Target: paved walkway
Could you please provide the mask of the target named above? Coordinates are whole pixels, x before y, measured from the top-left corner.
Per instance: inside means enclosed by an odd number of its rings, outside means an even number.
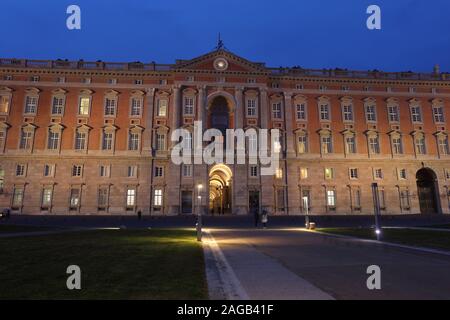
[[[268,230],[220,229],[209,229],[240,284],[251,299],[426,299],[450,299],[450,257],[403,248],[386,246],[371,242],[353,241],[321,234],[291,230]],[[381,269],[381,290],[368,290],[366,284],[368,276],[367,267],[371,265],[378,265]]]

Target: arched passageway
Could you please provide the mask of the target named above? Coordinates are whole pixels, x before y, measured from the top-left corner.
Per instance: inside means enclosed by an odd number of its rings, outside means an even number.
[[[417,191],[420,207],[421,213],[424,214],[440,213],[441,211],[439,197],[439,190],[436,173],[431,169],[427,168],[423,168],[418,171],[416,175],[417,183]]]

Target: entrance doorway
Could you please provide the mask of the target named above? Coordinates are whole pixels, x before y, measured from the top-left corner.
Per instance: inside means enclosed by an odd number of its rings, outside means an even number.
[[[209,176],[209,189],[210,193],[209,200],[209,208],[210,214],[216,215],[227,214],[231,213],[231,192],[232,172],[230,168],[224,164],[217,164],[210,169]]]
[[[259,209],[260,205],[259,200],[259,191],[249,191],[249,212],[253,214],[255,212],[254,210],[259,213]]]
[[[437,177],[434,171],[428,168],[423,168],[418,171],[416,175],[417,183],[418,195],[421,213],[426,214],[439,213],[440,211],[438,187]]]

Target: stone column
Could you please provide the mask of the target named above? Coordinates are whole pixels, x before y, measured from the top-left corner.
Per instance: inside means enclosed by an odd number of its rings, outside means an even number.
[[[197,193],[199,184],[202,184],[203,186],[201,193],[202,199],[201,209],[203,214],[208,214],[209,196],[209,178],[208,165],[203,162],[201,157],[201,164],[194,165],[194,191],[195,209],[198,205]],[[206,86],[198,86],[197,105],[197,121],[202,121],[202,130],[201,135],[207,128],[207,121],[206,98]],[[196,160],[199,161],[199,159]]]
[[[145,155],[152,155],[152,136],[153,124],[154,106],[155,88],[148,88],[146,91],[146,114],[144,128],[145,126],[145,131],[143,137],[143,151]]]
[[[233,184],[232,191],[234,196],[233,199],[233,213],[238,215],[247,214],[248,198],[247,178],[248,174],[246,164],[240,164],[235,163],[232,170],[233,172]],[[244,129],[243,91],[243,87],[235,87],[235,99],[236,103],[235,110],[235,129]],[[239,148],[235,147],[235,151]]]
[[[166,191],[168,198],[169,210],[168,215],[176,215],[180,213],[181,204],[180,201],[180,192],[181,174],[181,170],[180,166],[173,163],[170,158],[170,154],[171,150],[169,150],[168,158],[169,164],[169,169],[167,173],[167,179],[168,185]],[[180,99],[180,86],[173,86],[172,106],[169,110],[169,113],[172,117],[168,139],[172,138],[171,137],[171,133],[179,127],[181,106]],[[176,144],[176,142],[170,142],[171,149]]]
[[[285,100],[284,109],[286,136],[286,147],[285,176],[284,176],[286,187],[286,193],[287,214],[300,214],[300,199],[298,185],[298,170],[295,159],[296,155],[294,147],[293,108],[292,93],[285,91],[284,96]]]
[[[260,90],[260,123],[261,123],[260,127],[263,128],[267,128],[269,127],[268,122],[268,111],[269,113],[268,106],[268,97],[266,88],[264,88]]]
[[[260,176],[261,190],[261,201],[260,206],[261,210],[266,207],[270,212],[273,208],[274,204],[274,190],[273,186],[274,182],[274,178],[271,174],[267,176]],[[268,93],[266,88],[262,88],[260,92],[260,110],[261,128],[270,130],[271,126],[270,121],[270,112],[269,107]],[[270,147],[270,138],[268,143]]]
[[[235,96],[236,104],[234,112],[235,114],[235,128],[242,128],[244,127],[243,118],[243,111],[244,113],[243,106],[243,88],[241,87],[236,87],[235,90]]]
[[[293,124],[293,120],[292,116],[293,112],[292,98],[292,94],[288,92],[285,92],[284,95],[285,100],[284,107],[285,122],[286,136],[286,152],[287,158],[290,158],[295,157],[294,141]]]

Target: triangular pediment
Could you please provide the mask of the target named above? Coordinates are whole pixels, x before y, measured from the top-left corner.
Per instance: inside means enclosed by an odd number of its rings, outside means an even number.
[[[190,60],[177,60],[176,65],[173,67],[178,70],[192,70],[205,71],[228,72],[267,72],[264,63],[260,63],[252,62],[233,53],[223,49],[216,50],[201,56]],[[223,62],[225,63],[218,63]]]

